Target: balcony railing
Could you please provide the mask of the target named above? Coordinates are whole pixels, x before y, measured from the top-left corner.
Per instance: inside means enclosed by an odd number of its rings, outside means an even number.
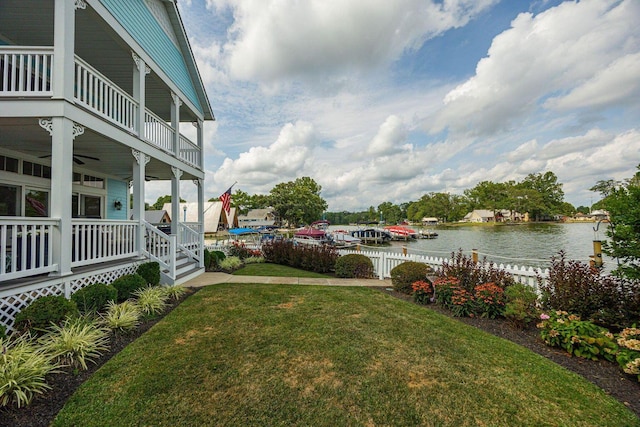
[[[2,46],[0,49],[0,94],[4,96],[18,97],[31,96],[52,96],[51,73],[51,66],[53,59],[53,48],[43,47],[28,47]]]
[[[145,109],[144,126],[139,126],[137,122],[139,104],[134,98],[81,58],[76,55],[75,60],[74,87],[74,101],[117,126],[130,132],[137,132],[141,128],[140,137],[150,144],[172,155],[185,163],[200,168],[202,164],[201,149],[186,137],[180,133],[178,147],[173,143],[176,130],[149,110]],[[54,60],[53,47],[0,46],[0,97],[51,97],[53,93],[52,66]]]

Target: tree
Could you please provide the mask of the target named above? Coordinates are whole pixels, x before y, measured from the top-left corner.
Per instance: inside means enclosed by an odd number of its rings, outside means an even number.
[[[396,224],[403,220],[402,214],[402,210],[400,206],[395,205],[390,202],[384,202],[378,206],[378,210],[380,214],[387,224]]]
[[[165,203],[171,203],[171,196],[169,195],[163,195],[165,196],[160,196],[152,206],[154,210],[162,210],[164,206]],[[187,202],[181,198],[180,199],[181,204]]]
[[[640,165],[638,165],[636,174],[622,183],[610,185],[612,181],[599,181],[591,190],[600,192],[604,197],[601,203],[609,213],[611,225],[606,234],[611,240],[603,242],[603,251],[610,256],[618,259],[619,265],[613,273],[634,280],[640,280]]]
[[[321,218],[322,214],[328,206],[325,200],[320,197],[321,186],[317,184],[314,180],[308,177],[303,177],[289,182],[277,184],[270,192],[268,199],[275,212],[282,220],[286,221],[291,225],[302,223],[310,223]]]
[[[541,197],[542,203],[535,206],[528,212],[538,220],[543,217],[547,217],[560,212],[564,201],[564,193],[562,189],[562,184],[557,182],[557,177],[553,172],[548,171],[543,174],[530,174],[517,186],[523,189],[532,190],[538,193]]]

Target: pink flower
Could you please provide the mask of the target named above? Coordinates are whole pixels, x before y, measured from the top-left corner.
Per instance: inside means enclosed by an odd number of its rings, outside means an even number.
[[[544,313],[543,312],[540,316],[541,321],[542,320],[546,320],[550,319],[550,316]]]

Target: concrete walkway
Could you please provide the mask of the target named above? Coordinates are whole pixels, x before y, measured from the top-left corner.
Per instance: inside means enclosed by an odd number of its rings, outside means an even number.
[[[378,287],[392,287],[391,280],[387,279],[382,280],[376,279],[352,279],[328,278],[281,277],[263,276],[247,276],[235,275],[219,272],[205,272],[199,276],[191,279],[181,285],[188,287],[199,287],[224,283],[256,283],[279,284],[313,285],[336,286],[355,286]]]

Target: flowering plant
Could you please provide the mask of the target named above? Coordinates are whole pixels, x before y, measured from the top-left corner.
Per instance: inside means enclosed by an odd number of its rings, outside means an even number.
[[[495,318],[496,317],[502,315],[505,305],[505,299],[504,290],[494,283],[489,282],[489,283],[482,284],[475,287],[475,306],[477,313],[483,317]]]
[[[427,304],[434,301],[434,288],[430,282],[420,280],[422,281],[417,281],[412,284],[412,294],[414,301],[420,304]]]
[[[613,335],[606,329],[597,325],[590,321],[584,321],[578,316],[562,311],[552,311],[540,315],[541,322],[537,326],[541,331],[541,337],[546,344],[550,346],[562,348],[572,355],[593,360],[601,358],[611,361],[615,360],[617,346]]]
[[[619,346],[618,354],[616,356],[616,360],[625,373],[637,376],[638,381],[640,381],[640,328],[633,327],[627,328],[620,332],[617,337],[617,343]]]
[[[436,279],[433,284],[435,292],[435,299],[437,303],[443,306],[448,308],[452,308],[452,298],[454,291],[460,288],[460,281],[456,277],[448,276],[444,276]]]
[[[453,289],[453,294],[451,298],[451,309],[454,315],[458,317],[473,317],[475,309],[475,301],[474,297],[471,293],[464,289],[460,288]]]

